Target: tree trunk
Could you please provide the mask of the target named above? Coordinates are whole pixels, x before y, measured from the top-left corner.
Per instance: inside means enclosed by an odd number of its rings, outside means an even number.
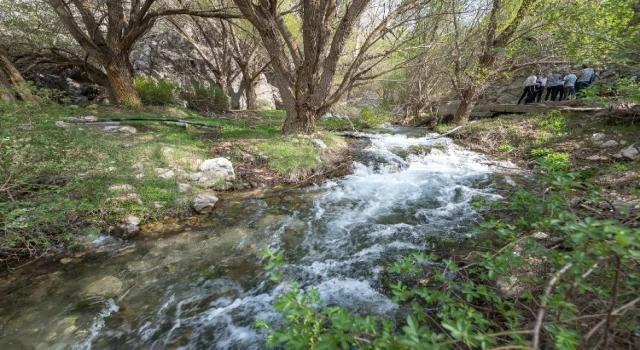
[[[473,85],[465,89],[462,95],[461,103],[457,110],[453,120],[453,124],[462,124],[468,122],[469,118],[482,91],[480,87]]]
[[[287,108],[287,116],[282,129],[282,133],[286,135],[297,134],[313,134],[315,130],[315,125],[316,121],[319,117],[316,112],[308,109],[299,107],[291,110]]]
[[[123,106],[133,108],[138,108],[142,106],[141,100],[135,86],[133,71],[127,54],[123,54],[119,55],[112,55],[112,60],[104,64],[109,82],[110,95],[116,97],[114,103]]]
[[[35,98],[32,93],[26,85],[26,82],[19,71],[11,61],[8,56],[6,49],[0,46],[0,68],[3,72],[4,79],[11,83],[22,100],[29,101],[35,101]],[[3,95],[3,99],[5,99],[4,94]]]
[[[3,101],[14,101],[15,99],[14,93],[12,92],[11,87],[12,89],[11,83],[10,83],[8,78],[4,72],[0,67],[0,100]]]
[[[260,108],[258,101],[256,89],[257,84],[258,80],[256,79],[251,80],[246,78],[245,83],[245,91],[247,107],[247,110],[256,110]]]

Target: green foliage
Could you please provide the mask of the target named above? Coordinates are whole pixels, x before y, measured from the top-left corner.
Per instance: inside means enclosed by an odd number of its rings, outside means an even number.
[[[377,128],[389,123],[391,118],[390,114],[386,111],[379,108],[365,107],[360,111],[359,116],[364,124],[371,128]]]
[[[177,86],[173,83],[163,79],[155,79],[151,77],[135,77],[135,86],[144,105],[155,105],[160,106],[167,105],[171,105],[175,103],[175,94],[177,90]]]
[[[229,109],[230,105],[228,97],[220,87],[213,85],[209,85],[194,81],[192,84],[191,89],[183,90],[180,95],[187,103],[188,107],[194,110],[202,112],[208,112],[219,111]]]
[[[600,343],[607,337],[602,329],[595,331],[587,343],[583,338],[593,327],[594,323],[575,321],[593,316],[598,320],[611,311],[613,306],[630,310],[636,302],[640,278],[637,269],[640,258],[640,229],[628,227],[616,221],[597,219],[575,209],[567,198],[579,193],[586,206],[594,206],[602,200],[596,190],[577,180],[576,175],[542,164],[539,175],[546,189],[544,197],[521,189],[506,202],[495,205],[501,207],[507,206],[514,220],[497,219],[482,224],[480,229],[496,238],[485,243],[488,249],[462,265],[451,259],[439,259],[434,255],[410,254],[388,268],[388,272],[399,275],[399,280],[389,286],[393,299],[411,310],[404,323],[396,325],[388,319],[354,315],[342,308],[322,306],[316,289],[303,292],[294,284],[276,301],[275,308],[284,315],[286,322],[283,329],[274,329],[261,320],[258,325],[269,330],[269,347],[328,349],[342,348],[385,349],[446,349],[457,348],[530,347],[532,338],[541,339],[536,346],[542,348],[575,349],[579,346]],[[621,339],[631,341],[635,335],[634,316],[623,317],[621,312],[617,323],[606,326]],[[268,268],[273,269],[283,264],[282,256],[269,251],[262,256],[271,259]],[[553,156],[553,152],[538,149],[535,154],[541,157]],[[523,288],[522,292],[508,298],[509,288]],[[544,232],[554,243],[550,244],[533,232]],[[274,280],[283,284],[286,276],[275,275]],[[539,311],[549,317],[538,318]]]
[[[507,153],[512,151],[513,149],[513,148],[510,144],[504,143],[506,144],[501,144],[498,149],[501,152]]]
[[[531,152],[531,156],[535,158],[540,158],[540,162],[544,164],[544,166],[551,168],[555,170],[561,170],[568,169],[571,164],[569,160],[570,155],[568,153],[560,152],[556,152],[549,149],[544,148],[542,149],[533,149]]]
[[[306,138],[292,138],[280,136],[258,144],[254,146],[255,152],[261,157],[265,159],[269,167],[281,175],[290,175],[314,167],[320,163],[320,153],[318,149],[311,144],[311,140]]]
[[[631,78],[623,78],[613,82],[609,82],[599,81],[588,89],[585,89],[580,92],[580,97],[589,102],[594,102],[603,105],[609,105],[624,102],[636,103],[640,101],[640,81],[635,77]]]

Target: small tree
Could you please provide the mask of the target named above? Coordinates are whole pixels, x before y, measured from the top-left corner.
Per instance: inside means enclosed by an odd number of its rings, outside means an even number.
[[[221,10],[195,11],[187,8],[167,9],[154,6],[158,0],[135,0],[128,2],[117,0],[102,1],[82,0],[45,0],[53,9],[71,35],[88,56],[96,60],[103,68],[107,77],[108,88],[115,103],[132,107],[138,107],[142,104],[135,87],[133,75],[133,68],[130,61],[130,53],[135,42],[152,27],[159,17],[178,14],[188,14],[206,17],[228,18],[236,16]]]
[[[407,24],[420,14],[420,5],[429,1],[388,1],[376,2],[374,8],[371,0],[356,0],[341,2],[334,0],[319,1],[315,0],[303,0],[297,5],[283,11],[284,4],[276,0],[261,0],[256,3],[250,0],[234,0],[240,11],[258,32],[271,61],[276,85],[280,92],[287,115],[282,131],[286,134],[302,133],[309,134],[314,132],[316,121],[323,115],[358,81],[374,79],[386,72],[373,72],[376,66],[403,44]],[[356,27],[359,33],[357,43],[353,46],[353,55],[343,56]],[[369,15],[366,23],[363,17],[364,13]],[[400,65],[389,70],[400,69]]]
[[[471,79],[466,85],[460,88],[461,103],[454,116],[453,123],[458,124],[467,122],[478,100],[484,91],[486,81],[488,77],[495,74],[498,69],[496,63],[501,54],[507,46],[511,45],[516,37],[526,16],[532,11],[534,6],[539,0],[523,0],[517,3],[500,0],[493,0],[492,7],[483,28],[484,36],[480,52],[471,72],[465,72]]]

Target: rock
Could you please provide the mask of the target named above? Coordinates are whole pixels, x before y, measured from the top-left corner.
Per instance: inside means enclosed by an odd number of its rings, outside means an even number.
[[[135,170],[142,170],[143,168],[143,164],[141,163],[136,163],[132,165],[131,168]]]
[[[198,170],[205,173],[208,178],[212,178],[216,180],[230,180],[235,178],[235,175],[232,162],[225,158],[220,157],[218,158],[205,160],[199,167]]]
[[[615,147],[619,145],[617,141],[613,140],[610,140],[605,142],[600,145],[601,148],[611,148]]]
[[[174,122],[175,126],[180,127],[186,129],[188,126],[189,125],[183,122]]]
[[[88,106],[87,107],[87,108],[92,109],[97,109],[99,106],[96,104],[92,104]]]
[[[113,185],[108,188],[109,191],[117,191],[122,192],[131,191],[134,189],[133,186],[126,184],[121,184],[117,185]]]
[[[591,136],[591,141],[595,142],[596,141],[601,141],[607,136],[603,133],[596,133]]]
[[[216,203],[217,203],[218,199],[212,191],[206,191],[208,192],[203,192],[197,195],[193,200],[192,206],[197,213],[206,213],[211,212]]]
[[[531,237],[538,239],[545,239],[549,237],[549,235],[543,232],[535,232]]]
[[[88,115],[90,116],[85,116],[81,118],[83,121],[88,122],[97,122],[98,120],[98,118],[94,116]]]
[[[327,146],[322,140],[318,139],[312,139],[311,143],[312,143],[313,146],[319,149],[324,150],[328,148]]]
[[[66,257],[61,259],[60,258],[60,263],[65,265],[70,263],[74,260],[72,258]]]
[[[170,147],[163,147],[162,149],[162,153],[166,155],[170,154],[174,152],[174,149]]]
[[[201,172],[198,172],[190,174],[188,176],[191,181],[198,181],[203,175],[203,173]]]
[[[123,126],[116,125],[112,126],[107,126],[103,128],[102,129],[103,132],[110,132],[114,133],[117,132],[132,133],[136,133],[137,131],[138,130],[131,126]]]
[[[620,145],[624,145],[623,146],[628,144],[629,143],[625,140],[621,140],[620,143]]]
[[[595,161],[604,161],[608,160],[608,158],[603,156],[596,155],[592,155],[594,156],[587,157],[586,160]]]
[[[164,206],[164,202],[160,202],[156,201],[157,202],[153,202],[154,208],[159,209],[163,208]]]
[[[165,179],[171,179],[175,177],[175,172],[172,170],[170,170],[164,173],[159,175],[160,178]]]
[[[144,178],[146,176],[143,174],[138,174],[134,177],[139,180]]]
[[[58,127],[67,128],[71,127],[71,124],[68,123],[63,121],[56,121],[55,124]]]
[[[117,278],[113,276],[107,276],[93,282],[86,286],[82,292],[83,295],[90,296],[98,296],[111,297],[116,296],[120,293],[123,288],[123,282]]]
[[[634,146],[630,146],[620,151],[621,158],[627,160],[635,160],[639,152]]]
[[[115,167],[109,167],[105,169],[107,172],[111,172],[117,170],[117,168]]]
[[[130,215],[126,217],[124,222],[127,224],[132,225],[138,226],[141,222],[140,218],[134,215]]]
[[[137,133],[137,129],[135,127],[129,126],[121,126],[118,130],[118,132],[133,133]]]
[[[155,168],[154,170],[158,176],[159,175],[167,172],[171,169],[161,168]]]
[[[192,191],[193,187],[189,184],[183,183],[178,183],[177,186],[177,191],[181,193],[189,192]]]

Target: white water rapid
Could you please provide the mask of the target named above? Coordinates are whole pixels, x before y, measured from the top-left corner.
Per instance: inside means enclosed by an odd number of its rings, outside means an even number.
[[[269,282],[258,255],[265,248],[284,251],[287,262],[283,272],[288,281],[297,281],[302,288],[318,287],[323,303],[345,307],[357,313],[375,315],[395,319],[399,307],[384,293],[380,277],[386,265],[411,252],[433,250],[433,239],[453,241],[471,238],[471,228],[481,218],[471,207],[471,199],[477,196],[493,199],[498,197],[494,184],[501,178],[480,154],[463,150],[447,138],[411,137],[400,134],[367,134],[370,141],[351,175],[302,190],[290,190],[261,199],[242,199],[234,207],[222,208],[214,223],[187,228],[169,237],[144,239],[86,268],[63,273],[61,283],[54,286],[41,284],[52,291],[39,304],[24,305],[19,309],[3,308],[13,313],[0,330],[0,347],[15,349],[64,349],[72,347],[79,349],[166,349],[259,349],[264,347],[265,333],[252,326],[260,318],[276,326],[282,320],[272,307],[275,298],[282,293],[282,287]],[[104,276],[113,276],[122,284],[116,295],[93,296],[85,305],[77,301],[88,299],[77,289]],[[36,315],[31,317],[20,317],[18,311]],[[236,216],[232,219],[226,217],[233,209]]]

